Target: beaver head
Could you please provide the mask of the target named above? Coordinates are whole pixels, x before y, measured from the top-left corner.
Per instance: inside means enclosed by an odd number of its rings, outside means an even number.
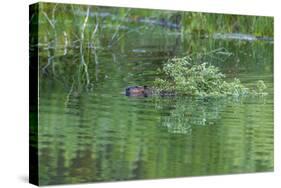
[[[148,87],[146,86],[130,86],[126,88],[125,91],[125,95],[128,96],[142,96],[146,97],[148,96],[150,92]]]

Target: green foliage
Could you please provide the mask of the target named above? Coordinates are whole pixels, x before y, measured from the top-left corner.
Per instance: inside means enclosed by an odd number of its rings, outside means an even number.
[[[215,14],[205,13],[183,12],[181,22],[182,28],[181,26],[182,33],[191,33],[196,35],[211,34],[218,32],[225,33],[246,33],[258,36],[269,36],[273,37],[273,18],[271,17],[254,16],[236,15]]]
[[[179,95],[204,96],[234,96],[257,95],[267,95],[264,91],[266,87],[263,81],[259,80],[257,83],[256,90],[251,90],[247,88],[241,83],[239,79],[235,78],[233,82],[228,82],[224,80],[225,76],[222,72],[220,72],[219,68],[209,64],[206,62],[201,63],[197,61],[195,61],[189,57],[184,57],[180,58],[174,58],[170,59],[165,63],[162,71],[166,78],[157,78],[154,82],[154,86],[157,92],[162,93],[169,92],[173,92]]]

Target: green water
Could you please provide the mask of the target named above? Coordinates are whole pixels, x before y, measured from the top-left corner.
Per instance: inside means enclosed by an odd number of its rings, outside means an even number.
[[[76,73],[70,74],[72,68],[80,62],[81,56],[78,49],[67,49],[67,53],[63,55],[65,51],[64,47],[48,48],[40,47],[39,56],[39,170],[40,185],[142,179],[146,179],[225,174],[273,171],[273,43],[266,41],[249,41],[203,38],[195,38],[191,36],[183,36],[174,31],[160,33],[154,31],[162,27],[149,28],[144,32],[132,32],[118,42],[118,46],[108,49],[101,49],[94,52],[91,48],[84,48],[84,57],[89,66],[90,87],[85,87],[78,84]],[[231,80],[237,77],[248,87],[253,87],[257,80],[264,80],[269,94],[265,97],[225,98],[165,97],[128,97],[124,95],[124,89],[131,85],[150,85],[158,75],[157,71],[167,59],[176,56],[182,56],[190,52],[195,53],[199,50],[210,51],[219,48],[223,48],[232,53],[231,57],[220,54],[210,58],[210,62],[220,67],[221,71],[227,75],[227,79]],[[56,55],[48,69],[44,70],[49,58]],[[112,37],[106,34],[101,38],[101,43]],[[59,65],[66,65],[63,69]]]
[[[217,99],[208,98],[202,99],[187,97],[127,97],[122,93],[127,85],[150,85],[156,75],[156,68],[160,66],[166,58],[165,39],[160,36],[152,41],[152,36],[148,35],[138,39],[133,36],[127,39],[123,52],[110,53],[104,52],[100,54],[98,68],[88,70],[93,76],[93,89],[89,91],[77,91],[63,85],[62,80],[40,76],[39,135],[39,162],[40,184],[54,184],[105,181],[207,175],[237,173],[269,171],[273,171],[273,105],[272,44],[260,42],[255,43],[231,41],[197,41],[206,45],[211,44],[218,47],[223,45],[231,50],[235,49],[233,57],[224,62],[221,67],[230,78],[237,77],[250,87],[256,80],[263,79],[268,86],[269,95],[264,98],[251,98],[235,99],[231,98]],[[59,63],[71,63],[71,56],[64,59]],[[185,46],[181,46],[177,53],[181,53]]]

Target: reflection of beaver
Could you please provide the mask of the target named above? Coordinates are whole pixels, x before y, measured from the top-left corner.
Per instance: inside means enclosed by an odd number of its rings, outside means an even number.
[[[126,96],[142,96],[146,97],[152,94],[151,89],[146,86],[130,86],[126,88],[125,93]]]

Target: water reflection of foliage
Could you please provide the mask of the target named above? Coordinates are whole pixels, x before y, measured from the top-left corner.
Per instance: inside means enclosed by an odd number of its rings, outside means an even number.
[[[226,105],[226,100],[221,100],[213,98],[207,98],[203,99],[191,97],[178,97],[174,99],[168,99],[162,100],[156,99],[156,108],[164,112],[168,109],[171,109],[163,116],[162,116],[160,125],[167,128],[169,132],[173,133],[184,134],[192,134],[192,128],[195,126],[211,126],[215,124],[220,118],[220,111],[222,111]]]
[[[145,178],[173,177],[187,175],[201,175],[236,172],[251,172],[272,169],[272,108],[266,98],[248,98],[244,100],[210,99],[169,97],[159,98],[129,98],[122,96],[114,96],[102,93],[78,93],[74,88],[66,105],[64,101],[67,93],[57,89],[50,91],[41,89],[39,138],[40,170],[40,177],[42,184],[66,183],[98,181],[123,180]]]
[[[160,126],[167,128],[168,132],[178,134],[186,134],[191,135],[194,128],[198,127],[211,126],[215,126],[217,122],[221,120],[222,117],[221,112],[225,111],[225,108],[229,105],[241,105],[247,100],[254,100],[259,103],[265,103],[266,99],[267,98],[261,97],[254,99],[256,97],[248,97],[240,98],[226,97],[215,98],[210,97],[206,98],[186,97],[178,97],[174,98],[165,98],[167,99],[159,98],[154,99],[156,109],[160,110],[163,114],[160,121]]]

